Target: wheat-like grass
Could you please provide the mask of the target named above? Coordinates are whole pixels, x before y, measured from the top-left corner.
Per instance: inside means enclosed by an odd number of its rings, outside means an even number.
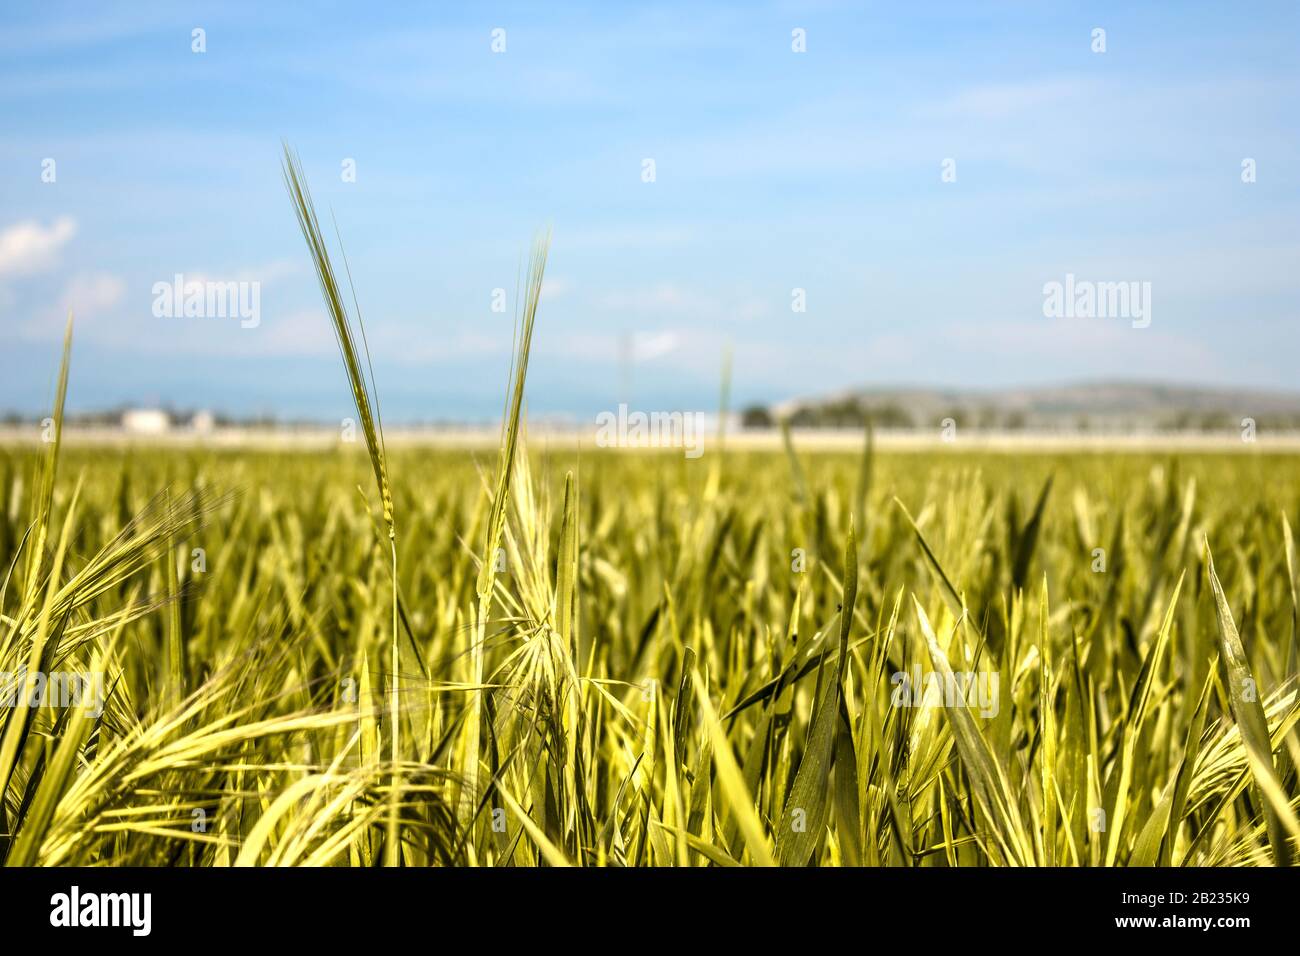
[[[86,450],[60,440],[72,349],[69,324],[53,414],[53,442],[0,455],[0,693],[16,698],[0,707],[0,855],[7,865],[279,865],[686,866],[781,865],[992,866],[1267,865],[1295,863],[1300,830],[1297,562],[1291,524],[1300,516],[1300,457],[1280,455],[881,454],[867,431],[861,454],[802,453],[787,430],[782,454],[728,450],[699,467],[675,454],[528,449],[525,392],[549,240],[538,239],[523,286],[498,452],[489,469],[450,449],[387,449],[357,298],[345,301],[297,159],[285,149],[284,178],[327,306],[366,445],[366,455],[181,449]],[[79,708],[30,694],[51,671],[103,673],[103,708]],[[905,674],[956,687],[959,676],[997,692],[923,707],[902,690]],[[176,559],[198,545],[212,558],[205,570]],[[373,479],[379,510],[354,493]]]

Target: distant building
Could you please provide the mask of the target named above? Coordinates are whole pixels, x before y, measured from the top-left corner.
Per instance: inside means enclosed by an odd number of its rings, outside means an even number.
[[[171,426],[170,416],[166,411],[159,409],[128,409],[123,412],[121,418],[121,426],[125,431],[138,434],[161,434],[167,432]]]
[[[212,412],[205,410],[201,410],[194,413],[190,420],[190,427],[193,432],[203,434],[211,433],[214,429],[216,424],[216,419]]]

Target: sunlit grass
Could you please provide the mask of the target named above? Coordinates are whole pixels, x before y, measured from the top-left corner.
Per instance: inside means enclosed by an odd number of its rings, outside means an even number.
[[[51,706],[0,709],[13,758],[3,805],[8,863],[354,863],[529,865],[789,863],[918,865],[1195,863],[1268,864],[1295,847],[1295,613],[1283,513],[1298,517],[1300,462],[1291,457],[1204,455],[1176,462],[1141,456],[876,455],[858,546],[857,599],[846,603],[845,550],[861,476],[859,455],[803,456],[809,498],[802,505],[784,454],[731,452],[713,498],[707,464],[663,453],[519,453],[496,558],[490,556],[495,469],[467,452],[405,449],[392,455],[394,510],[403,516],[398,671],[391,666],[391,569],[379,506],[355,492],[370,464],[356,445],[331,453],[63,450],[40,575],[6,580],[1,671],[38,658],[42,670],[104,670],[109,699],[97,718]],[[948,669],[998,673],[998,713],[893,706],[892,674]],[[36,538],[25,515],[40,507],[37,457],[15,449],[1,454],[4,567],[21,567]],[[1033,505],[1053,473],[1022,589],[1010,584]],[[180,627],[182,688],[171,694],[170,612]],[[392,686],[402,688],[399,765],[392,764]],[[490,602],[480,600],[483,567],[493,568]],[[179,593],[169,594],[167,559],[179,568]],[[474,746],[466,729],[477,708],[481,727]],[[206,572],[192,570],[193,549],[205,550]],[[396,851],[388,814],[398,806]]]
[[[1296,562],[1291,527],[1300,516],[1300,457],[1262,454],[1105,454],[883,453],[803,454],[787,432],[782,452],[713,451],[697,462],[673,453],[528,449],[524,397],[547,248],[538,242],[524,287],[498,453],[387,447],[356,302],[346,305],[297,162],[286,153],[286,180],[336,335],[364,441],[325,452],[41,446],[0,451],[0,646],[0,754],[0,856],[10,865],[884,865],[888,866],[1290,864],[1300,838]],[[91,709],[32,694],[44,674],[102,674],[105,699]],[[903,674],[985,693],[925,707],[900,692]],[[58,439],[72,346],[68,342],[53,416]]]

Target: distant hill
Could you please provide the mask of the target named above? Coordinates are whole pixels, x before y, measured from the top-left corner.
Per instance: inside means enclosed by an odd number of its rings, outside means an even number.
[[[1211,431],[1241,427],[1242,418],[1253,418],[1259,428],[1300,429],[1300,392],[1208,388],[1168,384],[1115,381],[1095,381],[1051,387],[996,389],[939,389],[915,387],[881,387],[854,389],[826,396],[791,400],[766,409],[750,408],[743,415],[751,427],[787,418],[794,427],[860,427],[868,413],[879,428],[921,428],[935,425],[952,417],[959,426],[980,428],[1085,431]]]

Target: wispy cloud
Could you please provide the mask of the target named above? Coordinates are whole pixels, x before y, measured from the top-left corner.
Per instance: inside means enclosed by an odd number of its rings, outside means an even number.
[[[1044,107],[1061,108],[1071,101],[1095,92],[1098,84],[1095,80],[1079,78],[1043,79],[1018,83],[987,84],[970,87],[921,111],[932,115],[950,117],[955,116],[985,119],[1003,119],[1040,110]]]
[[[0,232],[0,276],[21,276],[47,271],[57,265],[60,252],[77,234],[77,222],[72,217],[62,216],[45,226],[35,220],[18,222]]]
[[[1293,9],[1267,0],[1252,18],[1206,3],[1187,11],[1172,0],[1107,11],[1110,52],[1089,51],[1089,21],[1023,3],[983,8],[939,0],[881,18],[845,3],[733,5],[672,0],[650,7],[505,5],[492,15],[452,5],[419,10],[337,4],[323,20],[252,2],[193,12],[107,0],[90,12],[53,0],[54,9],[0,8],[0,93],[6,120],[0,143],[0,348],[54,345],[68,303],[80,314],[78,345],[106,377],[129,366],[121,388],[158,392],[166,381],[202,381],[248,402],[236,381],[257,386],[259,402],[298,401],[334,371],[335,345],[277,175],[279,140],[287,135],[305,158],[323,219],[337,210],[377,366],[413,394],[485,394],[510,359],[512,315],[490,312],[492,290],[505,286],[512,307],[521,249],[538,225],[555,223],[552,265],[539,318],[531,408],[554,409],[616,384],[631,341],[638,393],[715,392],[722,351],[734,343],[736,393],[775,399],[881,380],[996,384],[1143,367],[1287,386],[1300,340],[1295,273],[1300,96]],[[1156,315],[1145,337],[1119,329],[1043,327],[1041,285],[1069,272],[1093,280],[1152,280]],[[264,287],[261,325],[152,317],[150,287],[181,272],[188,281],[259,281]],[[17,376],[0,376],[0,410],[28,399]],[[58,184],[40,182],[39,158],[58,157]],[[207,27],[208,53],[190,53],[189,29]],[[790,50],[791,26],[808,27],[808,53]],[[806,288],[808,312],[791,312],[791,288]],[[490,29],[507,29],[507,52],[492,53]],[[1240,182],[1243,157],[1257,161],[1258,182]],[[356,182],[340,179],[343,158],[357,158]],[[657,160],[657,182],[642,182],[641,161]],[[940,181],[943,159],[956,159],[956,181]]]
[[[746,286],[727,290],[708,290],[673,282],[661,282],[646,288],[614,290],[598,295],[596,302],[597,307],[606,311],[642,316],[650,315],[660,317],[713,322],[749,322],[771,317],[775,311],[774,301],[758,294]]]
[[[70,310],[76,314],[90,313],[113,308],[124,298],[127,283],[120,277],[112,273],[95,273],[77,274],[70,280],[61,297],[61,304],[64,310]]]

